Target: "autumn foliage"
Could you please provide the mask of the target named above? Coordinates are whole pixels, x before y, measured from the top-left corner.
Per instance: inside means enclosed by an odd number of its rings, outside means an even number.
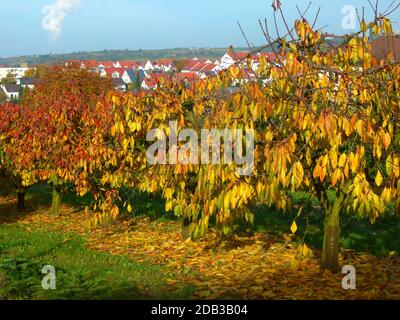
[[[391,22],[382,16],[369,24],[362,20],[360,32],[346,37],[338,46],[332,47],[329,42],[331,35],[316,30],[304,19],[296,20],[291,40],[277,39],[280,49],[277,63],[269,63],[262,55],[256,83],[242,83],[241,91],[228,97],[220,93],[241,75],[240,66],[234,66],[219,76],[195,83],[191,88],[167,80],[154,93],[124,94],[112,92],[109,83],[83,70],[58,68],[52,70],[25,101],[19,106],[7,104],[0,107],[0,140],[1,166],[25,188],[39,181],[47,181],[55,187],[55,202],[66,186],[82,196],[90,192],[96,200],[93,219],[95,225],[110,217],[116,218],[123,206],[130,212],[135,204],[128,201],[118,206],[121,189],[136,189],[152,193],[161,193],[166,200],[166,210],[191,221],[191,234],[194,239],[203,236],[212,222],[220,236],[231,235],[234,221],[243,220],[253,223],[252,207],[263,204],[285,211],[296,210],[300,216],[304,208],[292,206],[290,194],[296,191],[304,191],[317,200],[325,219],[324,232],[323,267],[338,271],[340,215],[347,213],[369,218],[372,223],[385,213],[386,208],[394,201],[400,211],[400,162],[399,93],[400,66],[390,61],[379,61],[372,56],[370,44],[365,34],[369,27],[376,33],[391,34]],[[168,133],[170,121],[176,121],[178,132],[186,127],[199,131],[203,129],[255,130],[254,165],[250,176],[239,176],[236,163],[204,164],[148,165],[146,157],[148,132],[155,127]],[[290,228],[294,234],[298,228],[295,220]]]

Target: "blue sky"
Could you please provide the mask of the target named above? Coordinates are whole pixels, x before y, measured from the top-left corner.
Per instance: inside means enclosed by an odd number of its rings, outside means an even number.
[[[4,57],[17,55],[32,54],[65,53],[76,51],[87,51],[109,49],[157,49],[181,47],[211,47],[246,46],[236,21],[240,21],[250,41],[257,45],[262,43],[262,36],[258,24],[258,19],[272,19],[271,0],[106,0],[0,0],[0,56]],[[338,33],[345,32],[341,26],[343,17],[342,9],[346,4],[360,8],[364,6],[369,9],[368,0],[313,0],[309,16],[321,5],[322,9],[319,22],[320,27],[328,25],[327,30]],[[43,28],[42,19],[46,16],[42,11],[44,6],[53,4],[57,1],[62,2],[80,2],[67,10],[61,20],[59,34],[56,36]],[[308,5],[309,0],[281,0],[289,22],[297,17],[296,2],[302,9]],[[382,7],[389,4],[391,0],[381,0]],[[392,18],[399,22],[400,10]],[[400,25],[395,25],[395,29],[400,29]]]

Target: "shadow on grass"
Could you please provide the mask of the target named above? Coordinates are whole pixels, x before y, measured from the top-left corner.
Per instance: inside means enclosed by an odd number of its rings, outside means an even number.
[[[52,198],[52,188],[47,184],[43,183],[41,184],[37,184],[29,188],[27,192],[27,199],[35,203],[36,206],[43,207],[47,207],[51,206]],[[93,200],[92,195],[88,194],[82,197],[79,196],[74,193],[70,192],[69,193],[63,194],[61,199],[62,203],[77,209],[82,209],[86,206],[92,205]]]
[[[121,197],[121,201],[120,206],[127,200],[132,206],[132,212],[130,213],[125,210],[123,213],[128,217],[137,216],[137,217],[144,216],[151,218],[152,220],[169,221],[177,220],[177,218],[173,212],[165,212],[165,199],[162,198],[160,194],[150,194],[145,192],[141,192],[134,190],[127,189],[123,189],[120,193]]]
[[[400,218],[394,214],[394,208],[390,206],[385,216],[377,220],[375,224],[371,224],[368,219],[359,218],[353,215],[341,214],[341,246],[345,249],[368,252],[382,257],[393,251],[399,253],[400,243]],[[295,237],[299,241],[305,239],[306,243],[320,250],[322,246],[323,236],[323,214],[317,207],[317,202],[311,198],[311,210],[303,210],[301,216],[296,218],[296,213],[283,213],[272,208],[261,206],[254,208],[255,215],[254,230],[268,234],[278,241],[284,235],[290,233],[290,226],[295,219],[298,226],[298,230]],[[10,198],[10,187],[1,188],[0,195],[7,194],[9,199],[0,203],[0,223],[12,223],[40,208],[48,209],[51,204],[51,187],[46,184],[38,184],[31,187],[27,192],[27,209],[23,211],[16,210],[16,198],[13,194]],[[132,205],[133,211],[129,214],[125,209],[122,213],[121,217],[146,216],[156,220],[175,220],[179,219],[170,212],[165,212],[165,202],[160,195],[154,195],[126,189],[121,191],[121,205],[128,200]],[[77,209],[82,210],[86,206],[91,204],[93,200],[90,195],[80,197],[72,193],[68,193],[62,197],[62,203]],[[296,193],[291,196],[295,205],[301,205],[309,200],[309,195],[305,193]],[[243,226],[239,228],[248,230],[250,226]]]
[[[52,202],[52,191],[50,186],[44,183],[36,184],[30,187],[26,192],[25,203],[26,209],[23,210],[17,209],[17,196],[15,188],[6,182],[4,181],[0,181],[0,196],[2,200],[0,203],[0,224],[11,224],[16,222],[30,214],[35,212],[40,209],[49,210]],[[91,204],[93,200],[91,196],[87,195],[83,197],[80,197],[73,193],[69,193],[62,196],[62,203],[67,205],[80,211],[86,206]]]
[[[400,221],[399,217],[395,215],[393,208],[389,208],[385,215],[379,219],[373,224],[370,223],[369,219],[361,218],[354,215],[341,214],[341,237],[340,241],[342,249],[344,249],[370,253],[376,256],[386,256],[391,252],[395,252],[400,253]],[[315,208],[308,213],[303,211],[300,217],[296,217],[298,212],[290,213],[284,213],[271,208],[261,206],[256,208],[255,213],[255,227],[256,231],[264,232],[270,235],[274,235],[278,237],[290,233],[290,226],[295,219],[298,227],[295,237],[296,241],[301,242],[304,238],[306,243],[319,250],[322,250],[323,238],[323,213],[319,210]]]
[[[12,223],[18,221],[19,217],[23,217],[29,214],[35,210],[30,207],[25,210],[17,210],[17,195],[15,187],[9,182],[9,180],[2,176],[0,176],[0,224],[7,223]]]

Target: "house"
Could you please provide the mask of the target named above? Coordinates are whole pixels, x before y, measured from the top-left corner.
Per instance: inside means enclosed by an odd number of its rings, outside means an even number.
[[[234,64],[240,61],[244,61],[249,55],[251,53],[246,51],[242,52],[234,52],[233,50],[229,50],[221,59],[221,63],[219,65],[221,69],[227,69]]]
[[[172,78],[169,74],[161,72],[154,72],[150,74],[148,78],[144,78],[141,85],[142,89],[146,90],[150,90],[155,89],[161,84],[165,81],[169,81],[173,79]]]
[[[6,85],[1,85],[1,88],[4,92],[7,97],[7,100],[10,101],[14,101],[19,100],[20,95],[21,91],[21,87],[20,85],[4,84]]]
[[[211,60],[206,60],[192,59],[194,60],[189,60],[185,66],[183,67],[182,72],[196,72],[198,73],[202,71],[217,71],[219,68],[219,66],[214,64],[209,61]]]
[[[107,77],[113,79],[118,78],[122,78],[126,70],[125,68],[121,68],[109,67],[111,68],[106,68],[101,71],[100,75],[103,77]]]
[[[204,62],[200,62],[196,64],[195,64],[190,71],[190,72],[194,72],[198,73],[202,71],[202,70],[208,66],[208,64]]]
[[[65,63],[65,67],[78,67],[82,68],[82,61],[80,60],[67,60]]]
[[[101,73],[99,74],[104,74],[105,70],[105,69],[110,68],[115,68],[114,63],[111,61],[99,61],[97,65],[97,70]]]
[[[194,58],[196,59],[189,60],[186,65],[182,68],[182,72],[191,72],[192,68],[199,63],[198,59]]]
[[[121,67],[123,68],[135,70],[138,69],[138,68],[140,64],[139,62],[132,60],[124,60],[119,62]]]
[[[157,64],[156,62],[148,60],[144,65],[143,69],[146,71],[152,71],[156,69],[155,67]]]
[[[216,64],[211,63],[209,60],[200,60],[196,59],[198,60],[193,60],[189,61],[182,71],[184,73],[190,73],[194,72],[195,73],[202,79],[203,79],[207,77],[217,75],[221,70],[220,66]]]
[[[395,34],[390,36],[382,36],[372,40],[371,44],[371,48],[373,56],[379,60],[387,60],[391,52],[395,61],[400,61],[400,35]]]
[[[155,69],[156,69],[160,70],[164,72],[170,72],[175,70],[176,69],[173,63],[172,59],[160,59],[156,62]]]
[[[120,78],[114,78],[112,79],[113,83],[113,86],[115,90],[122,92],[126,92],[127,90],[127,86],[125,82]]]
[[[191,84],[200,79],[197,73],[193,72],[178,72],[180,73],[176,73],[173,78],[174,80],[182,83],[186,86],[190,85]]]
[[[95,60],[82,60],[81,63],[81,67],[87,69],[93,70],[97,69],[98,65],[98,62]]]
[[[67,60],[65,63],[65,67],[78,67],[83,69],[87,69],[93,71],[97,70],[97,68],[99,63],[95,60]]]
[[[141,85],[141,88],[145,90],[153,90],[157,88],[158,87],[158,83],[156,79],[154,78],[144,78]]]
[[[20,85],[22,89],[28,87],[29,89],[33,89],[38,81],[38,78],[29,77],[17,79],[17,85]]]
[[[148,76],[144,70],[138,70],[126,69],[121,78],[126,84],[134,83],[138,81],[141,83],[142,83],[143,79],[147,78]]]
[[[221,70],[219,65],[211,64],[204,64],[202,65],[196,65],[192,70],[192,71],[197,73],[200,77],[202,79],[212,76],[214,76],[218,74]]]
[[[183,66],[182,72],[193,72],[193,67],[194,69],[197,65],[199,67],[200,65],[205,66],[203,65],[211,64],[211,61],[209,60],[200,60],[196,58],[193,59],[188,61],[184,68]]]
[[[21,68],[6,67],[4,68],[0,68],[0,80],[7,77],[9,74],[17,79],[24,77],[25,73],[32,68],[25,68],[27,67]]]
[[[138,64],[137,69],[141,69],[144,70],[145,68],[145,66],[147,62],[145,61],[141,61],[137,62]]]

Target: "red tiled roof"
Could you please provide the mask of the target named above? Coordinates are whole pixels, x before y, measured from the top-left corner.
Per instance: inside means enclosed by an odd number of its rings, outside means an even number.
[[[160,66],[160,65],[164,66],[168,66],[173,65],[173,63],[172,59],[160,59],[155,63]]]
[[[217,66],[218,65],[212,64],[207,64],[199,71],[204,72],[209,72],[214,70]]]
[[[126,70],[126,68],[117,68],[114,67],[110,68],[106,68],[105,71],[107,75],[107,77],[112,78],[113,78],[112,75],[113,73],[118,72],[119,74],[119,78],[121,78]]]
[[[144,78],[143,80],[145,83],[147,87],[152,88],[157,86],[158,82],[155,78]]]
[[[198,72],[202,71],[202,69],[204,69],[207,65],[207,64],[203,62],[200,62],[198,63],[194,66],[193,67],[191,70],[191,71]]]
[[[68,60],[67,59],[66,64],[70,66],[72,66],[70,65],[78,66],[76,65],[81,66],[81,61],[79,60]]]
[[[189,81],[194,81],[199,79],[198,75],[194,72],[179,72],[181,73],[176,73],[174,76],[175,80],[180,81],[188,80]]]
[[[134,68],[136,69],[140,64],[140,63],[134,60],[122,60],[124,61],[120,61],[121,66],[125,68]]]
[[[162,80],[166,80],[170,79],[170,76],[166,73],[153,73],[151,74],[150,75],[150,79],[154,79],[156,82],[160,82]]]
[[[186,65],[183,69],[184,70],[191,70],[198,64],[206,64],[206,62],[207,60],[192,59],[194,60],[189,60]]]
[[[247,58],[249,54],[250,53],[246,51],[244,52],[228,52],[228,53],[234,61],[238,61],[243,60]]]
[[[255,56],[253,60],[258,62],[259,61],[261,56],[264,56],[268,62],[274,62],[278,60],[278,55],[272,52],[261,52],[256,56]]]
[[[95,60],[82,60],[81,63],[87,68],[96,68],[98,65],[97,61]]]

